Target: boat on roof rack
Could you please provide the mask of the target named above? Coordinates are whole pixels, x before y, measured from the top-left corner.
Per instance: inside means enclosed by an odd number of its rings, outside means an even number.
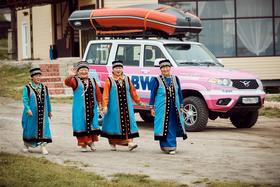
[[[75,29],[83,30],[94,29],[98,37],[138,37],[149,37],[158,36],[166,38],[174,36],[178,37],[182,37],[186,35],[186,33],[199,33],[202,29],[201,22],[198,17],[189,13],[184,13],[181,11],[170,6],[158,4],[146,4],[142,5],[137,5],[126,7],[110,9],[79,10],[72,13],[68,20],[70,25]]]

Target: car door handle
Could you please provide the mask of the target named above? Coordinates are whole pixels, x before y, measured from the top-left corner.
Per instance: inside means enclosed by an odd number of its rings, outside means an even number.
[[[146,74],[150,72],[150,70],[148,70],[142,69],[141,72]]]

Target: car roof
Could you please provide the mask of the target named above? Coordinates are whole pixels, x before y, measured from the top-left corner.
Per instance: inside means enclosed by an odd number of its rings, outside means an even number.
[[[201,43],[190,41],[185,41],[175,40],[157,39],[105,39],[101,40],[90,40],[89,43],[140,43],[138,44],[145,43],[154,43],[171,44],[199,44]]]

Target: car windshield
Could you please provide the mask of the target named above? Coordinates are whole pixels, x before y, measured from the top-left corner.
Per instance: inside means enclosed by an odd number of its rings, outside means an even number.
[[[223,66],[223,65],[219,63],[212,53],[205,47],[203,45],[193,44],[167,44],[163,45],[165,46],[167,50],[174,60],[178,66],[219,66],[219,67]]]

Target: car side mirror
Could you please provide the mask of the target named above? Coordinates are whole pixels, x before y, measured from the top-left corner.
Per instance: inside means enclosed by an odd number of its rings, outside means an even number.
[[[159,62],[163,60],[165,60],[165,58],[157,58],[159,59],[155,59],[154,66],[155,67],[159,67]]]

